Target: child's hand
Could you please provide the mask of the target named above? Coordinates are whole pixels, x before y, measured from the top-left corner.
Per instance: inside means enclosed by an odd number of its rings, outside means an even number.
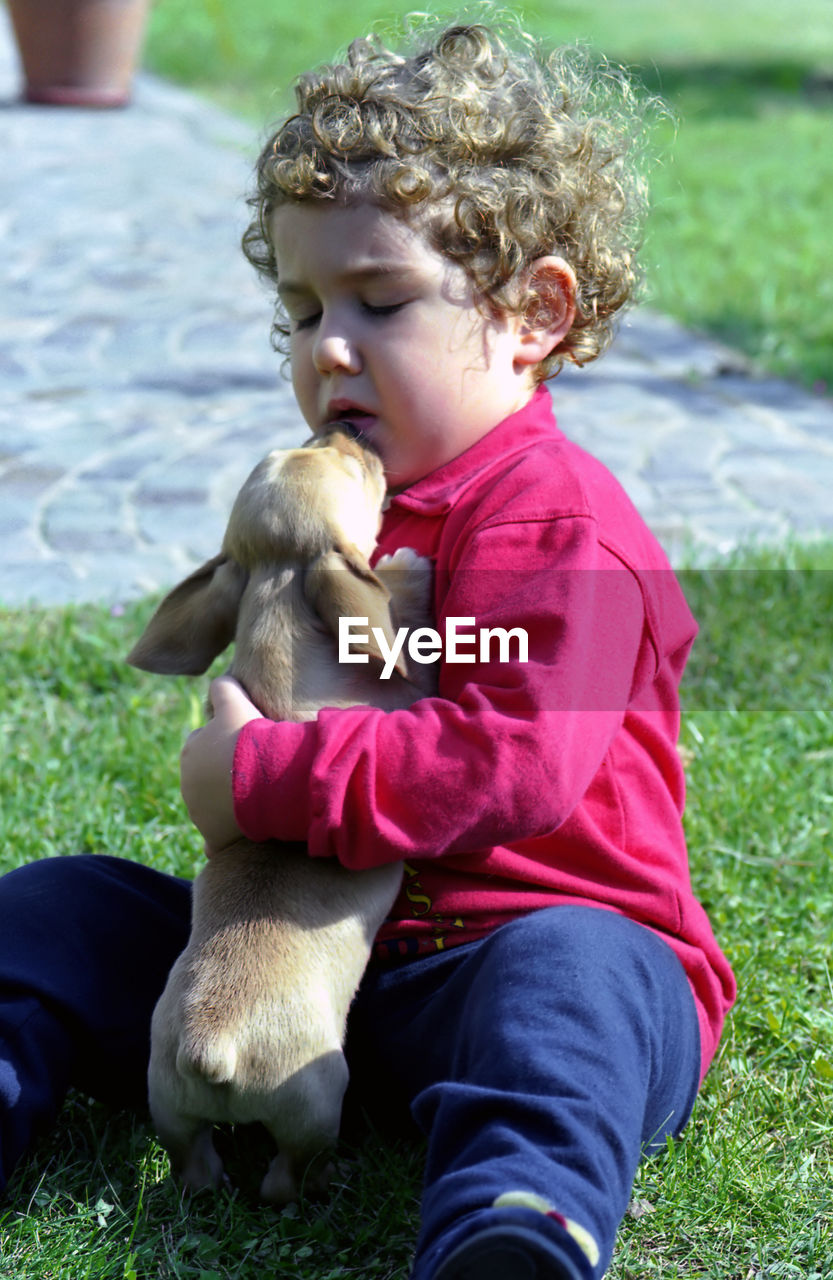
[[[180,763],[181,792],[191,819],[205,839],[207,857],[242,837],[234,818],[231,775],[237,737],[243,726],[253,719],[262,717],[239,683],[229,676],[222,676],[211,683],[209,694],[214,716],[205,726],[190,734],[183,748]]]

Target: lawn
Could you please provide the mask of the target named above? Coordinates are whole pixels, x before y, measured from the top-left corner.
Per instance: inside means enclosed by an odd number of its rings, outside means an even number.
[[[825,1280],[833,1273],[833,1010],[830,969],[833,910],[833,708],[826,620],[833,615],[833,546],[741,557],[732,566],[683,572],[684,586],[702,627],[685,682],[683,746],[689,773],[688,831],[694,881],[739,977],[740,998],[686,1135],[641,1171],[610,1279]],[[145,1116],[115,1113],[74,1094],[53,1134],[18,1173],[0,1212],[2,1280],[148,1280],[152,1277],[225,1280],[370,1278],[404,1280],[417,1221],[420,1149],[378,1141],[373,1135],[343,1151],[333,1201],[325,1207],[302,1206],[281,1214],[252,1203],[247,1149],[236,1152],[243,1190],[182,1205]],[[104,851],[137,858],[163,869],[190,875],[200,864],[199,842],[183,818],[175,765],[184,735],[199,719],[203,682],[171,681],[135,672],[122,661],[151,606],[144,601],[115,616],[101,607],[3,614],[4,682],[0,697],[0,725],[9,767],[0,776],[0,871],[47,854]]]
[[[830,969],[833,934],[833,708],[828,621],[833,615],[833,545],[741,555],[732,564],[684,572],[684,586],[702,627],[684,685],[683,748],[690,778],[687,820],[694,883],[737,972],[741,994],[686,1135],[640,1171],[609,1280],[829,1280],[833,1269],[833,992]],[[812,386],[831,382],[833,287],[827,227],[833,223],[833,34],[828,0],[734,1],[587,0],[582,5],[541,1],[522,10],[533,30],[583,40],[632,65],[650,90],[663,92],[677,114],[676,128],[662,127],[646,253],[649,297],[660,308],[741,348],[769,367]],[[239,1190],[182,1203],[145,1115],[116,1112],[73,1094],[56,1129],[19,1170],[0,1208],[0,1280],[258,1280],[275,1275],[293,1280],[405,1280],[418,1220],[420,1146],[367,1136],[342,1150],[332,1202],[275,1212],[252,1201],[251,1155],[243,1140],[230,1151]],[[0,872],[37,857],[95,851],[136,858],[163,870],[191,876],[201,864],[200,841],[184,818],[177,780],[177,756],[186,733],[202,719],[203,682],[162,680],[128,668],[123,659],[153,605],[147,600],[117,612],[95,607],[0,613],[3,641],[0,729],[6,767],[0,774]],[[273,0],[156,0],[146,62],[251,119],[254,140],[287,103],[279,88],[310,63],[325,59],[353,34],[408,6],[371,0],[316,5],[314,23]]]
[[[532,31],[554,42],[579,40],[630,66],[648,90],[662,92],[676,115],[676,125],[658,128],[655,138],[659,161],[653,172],[654,206],[644,255],[648,301],[682,321],[738,347],[770,369],[824,392],[833,378],[833,270],[828,229],[833,223],[833,29],[828,0],[781,0],[762,6],[750,0],[696,0],[586,0],[585,4],[534,0],[513,7]],[[388,24],[414,7],[401,0],[359,0],[348,6],[325,0],[315,6],[315,18],[280,0],[158,0],[154,7],[146,56],[147,65],[202,91],[252,120],[255,135],[288,106],[287,85],[300,71],[328,59],[353,36]],[[434,11],[456,15],[461,11],[444,3]]]

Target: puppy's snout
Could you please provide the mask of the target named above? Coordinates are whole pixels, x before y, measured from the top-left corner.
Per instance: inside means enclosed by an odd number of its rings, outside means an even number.
[[[372,441],[367,438],[359,427],[349,420],[339,420],[328,424],[326,431],[309,442],[310,447],[322,447],[333,446],[338,447],[353,446],[365,453],[378,457],[378,451]]]
[[[353,439],[358,440],[362,437],[360,430],[354,423],[349,420],[341,420],[330,425],[331,429],[343,432]]]
[[[384,470],[382,458],[372,443],[363,436],[360,429],[355,428],[349,421],[328,424],[326,431],[312,440],[305,448],[331,448],[341,459],[349,472],[358,464],[362,477],[375,487],[384,486]]]

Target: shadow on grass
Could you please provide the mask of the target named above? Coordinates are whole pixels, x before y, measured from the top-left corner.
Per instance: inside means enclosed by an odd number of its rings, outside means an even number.
[[[44,1136],[17,1170],[0,1202],[0,1277],[5,1280],[51,1276],[56,1280],[134,1280],[163,1275],[169,1280],[262,1280],[262,1276],[280,1276],[290,1280],[315,1280],[322,1276],[357,1274],[369,1280],[405,1280],[418,1228],[419,1173],[424,1156],[422,1145],[383,1137],[370,1127],[356,1144],[341,1143],[330,1198],[323,1202],[303,1201],[281,1210],[258,1202],[257,1189],[265,1153],[271,1150],[271,1139],[255,1125],[220,1134],[232,1181],[223,1191],[186,1196],[168,1174],[167,1160],[155,1140],[146,1115],[109,1107],[71,1093],[52,1132]]]
[[[821,318],[814,333],[785,334],[769,321],[765,314],[752,310],[745,312],[726,304],[722,297],[705,297],[699,306],[694,298],[689,300],[688,327],[747,355],[762,374],[766,370],[773,376],[799,384],[806,390],[822,396],[829,396],[833,387],[833,361],[831,357],[831,339],[833,328]],[[749,390],[754,395],[754,383]]]

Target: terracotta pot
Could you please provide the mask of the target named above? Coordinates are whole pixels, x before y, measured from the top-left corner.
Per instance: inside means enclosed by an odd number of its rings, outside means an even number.
[[[23,68],[25,100],[36,103],[100,107],[124,106],[129,99],[133,74],[140,54],[146,22],[149,0],[7,0]]]

